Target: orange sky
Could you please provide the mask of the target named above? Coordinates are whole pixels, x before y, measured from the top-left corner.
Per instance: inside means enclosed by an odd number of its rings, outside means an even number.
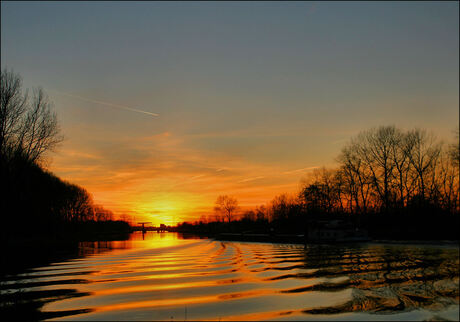
[[[96,202],[100,203],[119,214],[124,213],[135,216],[137,221],[151,220],[155,224],[163,223],[172,224],[187,220],[194,220],[205,214],[211,214],[214,202],[218,195],[227,194],[236,197],[243,209],[266,203],[279,193],[293,193],[298,191],[300,178],[308,171],[318,167],[312,164],[300,168],[296,162],[284,165],[257,163],[229,154],[195,150],[187,146],[187,137],[178,138],[168,131],[148,137],[141,137],[136,140],[132,139],[126,142],[131,148],[146,152],[143,158],[135,161],[135,164],[113,163],[105,153],[64,148],[54,155],[52,169],[63,177],[83,186],[91,192]]]
[[[21,74],[26,88],[42,86],[54,104],[65,140],[51,157],[49,169],[61,177],[84,187],[93,195],[95,202],[117,213],[134,215],[137,221],[172,224],[211,213],[217,197],[222,194],[236,197],[243,208],[265,204],[280,193],[296,193],[301,179],[309,170],[321,166],[333,166],[342,146],[357,133],[375,126],[394,125],[402,129],[423,128],[433,132],[441,139],[451,141],[459,121],[459,31],[458,2],[154,2],[147,1],[129,2],[24,2],[2,1],[1,6],[1,65]]]

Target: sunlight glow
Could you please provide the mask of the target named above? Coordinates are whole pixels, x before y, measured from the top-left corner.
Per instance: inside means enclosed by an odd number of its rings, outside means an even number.
[[[136,202],[134,207],[134,211],[142,216],[143,220],[147,220],[152,221],[153,225],[158,226],[161,224],[170,225],[174,225],[178,222],[180,214],[186,211],[187,207],[183,200],[176,196],[164,194],[160,196],[157,196],[153,199],[150,197],[139,198],[141,199]]]

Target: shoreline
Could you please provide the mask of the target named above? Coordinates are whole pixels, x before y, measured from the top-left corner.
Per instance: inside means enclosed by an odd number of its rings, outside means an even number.
[[[57,235],[47,235],[43,236],[37,235],[30,236],[26,235],[18,235],[11,239],[4,240],[0,248],[1,253],[0,260],[0,278],[9,274],[24,271],[38,266],[50,264],[50,262],[62,260],[79,256],[80,247],[80,243],[87,242],[128,240],[131,231],[105,231],[101,230],[71,231],[68,230]]]
[[[406,244],[415,245],[421,245],[442,246],[460,246],[460,241],[458,240],[373,240],[372,243],[381,244],[392,244],[396,245],[401,244],[408,245]]]
[[[386,239],[351,240],[349,241],[306,241],[304,235],[293,235],[285,234],[279,235],[257,234],[249,234],[227,233],[211,235],[207,234],[185,233],[181,233],[201,237],[205,237],[219,241],[232,241],[251,242],[274,243],[278,244],[281,243],[295,244],[314,245],[339,245],[362,244],[403,245],[448,246],[453,246],[460,247],[460,240],[408,240]]]

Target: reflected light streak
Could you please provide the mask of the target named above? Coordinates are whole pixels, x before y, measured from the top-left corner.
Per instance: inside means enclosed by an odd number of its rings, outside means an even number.
[[[221,285],[215,281],[203,281],[199,282],[189,282],[172,284],[163,284],[145,285],[122,287],[118,288],[114,290],[110,289],[106,289],[99,291],[94,295],[111,294],[109,295],[125,293],[126,294],[130,293],[143,292],[158,291],[172,289],[184,289],[198,287],[202,288],[216,286]],[[180,276],[183,276],[183,274],[176,274]]]
[[[154,300],[140,301],[128,303],[119,303],[111,305],[102,306],[97,309],[99,311],[110,311],[115,310],[136,309],[150,307],[155,307],[168,306],[179,305],[183,306],[188,304],[210,303],[225,300],[239,299],[241,298],[261,296],[271,294],[275,291],[274,290],[266,289],[256,291],[233,293],[231,294],[206,296],[196,297],[176,298],[170,299]]]

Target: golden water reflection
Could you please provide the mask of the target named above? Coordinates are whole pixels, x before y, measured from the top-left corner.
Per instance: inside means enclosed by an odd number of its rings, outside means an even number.
[[[80,257],[33,269],[26,273],[4,277],[0,284],[0,295],[4,298],[19,291],[35,301],[41,301],[39,308],[42,318],[60,320],[269,320],[374,319],[379,316],[385,320],[417,320],[438,319],[457,320],[459,299],[459,255],[457,246],[431,246],[364,244],[358,245],[314,245],[272,244],[241,242],[224,242],[207,239],[186,238],[176,233],[133,233],[128,241],[80,243]]]

